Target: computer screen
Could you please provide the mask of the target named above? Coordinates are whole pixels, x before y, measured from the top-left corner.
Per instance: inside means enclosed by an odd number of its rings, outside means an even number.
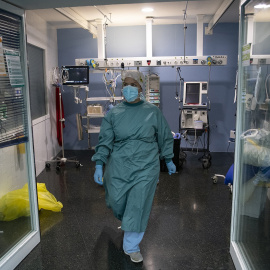
[[[200,83],[186,83],[186,91],[185,100],[185,104],[192,104],[197,105],[195,104],[200,104]]]
[[[62,69],[63,81],[63,85],[88,85],[89,83],[89,67],[87,66],[63,66]]]

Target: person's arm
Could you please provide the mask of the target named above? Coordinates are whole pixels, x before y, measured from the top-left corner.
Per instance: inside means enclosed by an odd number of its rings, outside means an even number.
[[[161,112],[162,111],[158,111],[158,117],[157,136],[157,140],[160,154],[160,158],[161,160],[165,159],[166,164],[172,161],[173,155],[174,157],[173,148],[174,140],[169,126],[165,118]]]
[[[174,156],[173,149],[174,139],[168,124],[165,118],[159,110],[158,121],[158,128],[157,135],[159,148],[160,154],[160,159],[165,159],[166,167],[167,165],[169,175],[176,172],[176,167],[172,160],[173,156]]]
[[[100,130],[99,138],[99,142],[95,149],[96,153],[92,156],[92,161],[95,161],[97,165],[103,165],[104,162],[106,164],[113,147],[114,138],[114,134],[111,122],[111,118],[112,114],[108,113],[103,119]]]

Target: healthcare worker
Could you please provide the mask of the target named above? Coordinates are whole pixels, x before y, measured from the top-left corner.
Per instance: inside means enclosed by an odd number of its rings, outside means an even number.
[[[107,206],[112,209],[115,217],[122,221],[121,228],[124,232],[123,247],[125,254],[129,255],[132,261],[137,263],[143,260],[140,250],[139,245],[146,229],[155,191],[159,177],[160,165],[160,159],[165,159],[167,166],[170,175],[176,172],[176,167],[172,161],[173,155],[173,137],[167,122],[158,107],[145,101],[142,97],[143,74],[136,70],[122,71],[123,88],[122,92],[125,100],[110,110],[103,119],[100,131],[99,142],[96,148],[96,152],[92,158],[96,163],[96,170],[94,176],[95,182],[101,185],[103,184],[105,189],[105,197]],[[103,164],[105,166],[104,179],[103,176]]]

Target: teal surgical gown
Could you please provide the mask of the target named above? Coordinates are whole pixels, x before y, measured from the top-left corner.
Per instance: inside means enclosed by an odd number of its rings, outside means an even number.
[[[161,112],[156,106],[144,101],[133,104],[124,102],[114,107],[104,118],[102,122],[99,138],[99,142],[96,148],[96,152],[92,158],[93,161],[101,161],[105,164],[105,168],[103,180],[105,191],[105,197],[107,206],[112,209],[115,216],[122,221],[121,226],[122,230],[127,231],[144,232],[147,226],[157,182],[159,177],[160,165],[159,159],[164,159],[169,162],[173,157],[173,137],[167,122]]]

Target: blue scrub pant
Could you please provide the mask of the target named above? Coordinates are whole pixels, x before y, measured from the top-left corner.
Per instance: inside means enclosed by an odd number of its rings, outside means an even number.
[[[130,232],[126,231],[124,232],[123,247],[124,251],[129,254],[131,253],[140,251],[139,245],[144,235],[144,232]]]

